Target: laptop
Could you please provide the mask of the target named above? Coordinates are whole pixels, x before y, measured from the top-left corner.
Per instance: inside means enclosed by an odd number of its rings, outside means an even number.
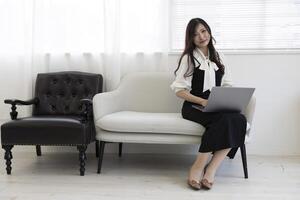
[[[235,87],[213,87],[211,91],[210,95],[208,99],[208,103],[206,107],[195,105],[191,105],[196,109],[200,110],[203,112],[241,112],[245,110],[254,92],[255,88]]]

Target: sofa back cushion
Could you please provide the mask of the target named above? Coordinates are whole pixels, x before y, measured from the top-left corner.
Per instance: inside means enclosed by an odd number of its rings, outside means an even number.
[[[157,112],[172,113],[176,113],[181,111],[182,103],[183,101],[175,95],[174,91],[171,90],[170,86],[174,79],[174,74],[171,72],[137,72],[125,76],[122,80],[120,85],[118,89],[121,93],[122,100],[121,101],[122,106],[121,107],[125,110],[144,112]]]

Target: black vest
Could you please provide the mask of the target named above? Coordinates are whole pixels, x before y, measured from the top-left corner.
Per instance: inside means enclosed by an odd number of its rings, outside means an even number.
[[[192,94],[199,97],[206,99],[208,99],[210,92],[211,91],[207,90],[203,92],[204,80],[204,75],[205,71],[200,69],[200,64],[198,60],[196,59],[194,60],[197,62],[196,65],[198,64],[198,66],[194,68],[194,69],[191,86],[192,90],[189,92]],[[220,68],[216,71],[215,72],[215,76],[216,86],[221,86],[222,76],[223,78],[223,73]]]

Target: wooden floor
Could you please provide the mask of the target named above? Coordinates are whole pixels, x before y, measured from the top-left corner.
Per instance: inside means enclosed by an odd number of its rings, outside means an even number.
[[[113,200],[167,199],[190,200],[195,199],[200,200],[223,199],[261,199],[265,200],[300,199],[300,157],[276,157],[248,156],[249,178],[244,180],[241,160],[238,156],[233,160],[226,159],[217,174],[215,184],[212,190],[208,191],[193,191],[188,188],[186,184],[187,171],[193,161],[194,156],[190,155],[167,155],[139,154],[125,154],[119,159],[117,155],[107,154],[104,157],[104,161],[101,175],[96,173],[97,161],[93,154],[88,154],[88,158],[86,168],[86,175],[82,177],[79,174],[78,155],[70,153],[44,153],[41,157],[37,157],[32,153],[20,153],[14,154],[12,175],[6,175],[4,159],[2,161],[0,171],[0,200],[34,200],[49,199],[54,200],[58,199],[67,200],[87,199],[90,200],[94,199]]]

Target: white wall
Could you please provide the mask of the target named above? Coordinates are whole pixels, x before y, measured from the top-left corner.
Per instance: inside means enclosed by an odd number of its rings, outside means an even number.
[[[256,87],[255,94],[257,98],[257,104],[253,130],[254,137],[252,142],[248,148],[248,152],[252,154],[283,155],[300,155],[300,78],[300,70],[299,66],[300,54],[295,54],[283,55],[285,54],[261,55],[228,55],[229,63],[232,67],[232,71],[234,78],[239,85],[247,85]]]
[[[250,144],[247,145],[247,153],[258,155],[300,155],[300,74],[300,53],[274,53],[268,54],[264,53],[260,54],[256,53],[249,54],[245,53],[241,54],[228,53],[224,53],[226,57],[227,63],[231,68],[233,78],[236,84],[240,86],[250,86],[256,88],[255,95],[257,99],[257,105],[252,130],[253,138]],[[197,153],[198,146],[182,145],[156,145],[124,144],[124,152],[136,153],[140,152],[147,153]],[[45,151],[76,151],[76,148],[64,147],[48,147],[42,149]],[[179,54],[172,54],[170,57],[170,68],[175,68]],[[13,149],[16,151],[35,151],[34,147],[22,147],[18,146]],[[116,152],[117,148],[117,144],[108,144],[106,150],[109,152]],[[94,151],[94,145],[91,145],[88,151]]]

